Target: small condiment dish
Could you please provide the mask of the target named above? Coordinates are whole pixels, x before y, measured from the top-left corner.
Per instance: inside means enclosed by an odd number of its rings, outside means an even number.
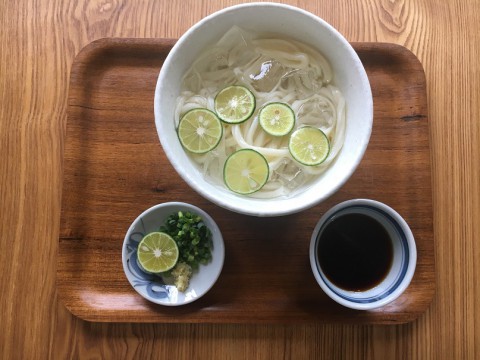
[[[144,298],[154,303],[167,306],[176,306],[191,303],[206,294],[213,286],[217,280],[222,270],[224,261],[224,244],[221,232],[214,220],[203,210],[193,205],[180,202],[167,202],[152,207],[146,210],[135,219],[126,233],[122,250],[122,261],[125,274],[132,287]],[[181,292],[173,285],[167,284],[161,276],[154,274],[149,274],[141,270],[137,262],[137,246],[146,234],[159,230],[169,216],[179,211],[194,213],[202,217],[204,224],[211,230],[213,245],[211,262],[205,265],[200,265],[199,269],[193,272],[189,286],[185,292]]]

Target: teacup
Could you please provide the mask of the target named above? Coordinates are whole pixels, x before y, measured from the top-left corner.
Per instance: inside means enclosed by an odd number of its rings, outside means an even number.
[[[310,262],[313,273],[319,285],[328,296],[340,304],[353,309],[368,310],[383,306],[395,300],[408,288],[415,271],[417,255],[415,241],[411,230],[401,215],[384,203],[367,199],[355,199],[343,202],[333,207],[324,214],[317,224],[312,235],[310,246]]]

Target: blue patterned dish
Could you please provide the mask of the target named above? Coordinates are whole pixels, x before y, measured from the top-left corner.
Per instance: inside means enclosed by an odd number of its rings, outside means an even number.
[[[122,250],[122,261],[125,274],[132,287],[144,298],[155,303],[168,306],[176,306],[185,304],[195,301],[209,291],[218,278],[223,267],[224,257],[224,245],[222,235],[215,221],[205,212],[194,205],[178,202],[170,202],[157,205],[150,208],[137,217],[128,230],[125,237]],[[142,238],[150,232],[157,231],[169,215],[178,211],[189,211],[200,215],[211,232],[213,241],[212,260],[208,265],[201,265],[198,270],[193,273],[189,286],[185,292],[180,292],[167,278],[165,279],[158,275],[145,273],[140,268],[137,262],[137,247]]]

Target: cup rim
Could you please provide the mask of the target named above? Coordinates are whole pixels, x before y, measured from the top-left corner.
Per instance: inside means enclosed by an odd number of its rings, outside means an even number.
[[[311,238],[309,255],[312,272],[317,282],[325,293],[332,299],[338,303],[346,307],[358,310],[369,310],[378,308],[384,306],[393,301],[403,294],[409,285],[413,277],[415,271],[417,258],[417,253],[415,241],[412,231],[405,220],[399,213],[389,206],[379,201],[368,199],[351,199],[338,204],[329,209],[320,219],[315,227]],[[396,281],[392,291],[387,291],[386,295],[378,300],[374,297],[369,297],[370,301],[365,303],[361,298],[358,302],[348,299],[334,291],[324,280],[319,271],[319,265],[317,261],[316,250],[318,239],[318,235],[324,224],[328,222],[333,216],[342,210],[354,207],[375,209],[390,217],[390,220],[394,222],[394,226],[400,231],[406,245],[406,259],[404,268],[400,270],[399,277]]]

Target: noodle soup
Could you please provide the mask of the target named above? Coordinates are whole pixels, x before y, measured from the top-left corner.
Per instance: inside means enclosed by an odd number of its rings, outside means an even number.
[[[330,65],[323,55],[311,47],[296,40],[271,36],[257,37],[252,33],[238,27],[234,26],[214,45],[203,52],[184,75],[180,94],[177,99],[174,119],[176,129],[183,115],[193,109],[204,108],[214,112],[215,97],[219,91],[230,85],[241,85],[249,89],[255,97],[256,105],[252,116],[246,121],[239,124],[223,124],[223,134],[218,145],[214,149],[203,154],[195,154],[187,152],[209,182],[224,187],[223,176],[223,168],[227,158],[238,149],[252,149],[263,155],[268,162],[269,174],[268,180],[262,188],[249,196],[259,198],[289,197],[301,191],[324,173],[335,160],[342,149],[345,135],[346,107],[343,95],[335,85],[334,76]],[[289,150],[289,135],[281,136],[271,136],[260,126],[258,114],[265,105],[275,102],[285,103],[293,110],[295,117],[294,131],[300,127],[310,126],[320,129],[327,136],[330,146],[328,156],[321,164],[313,166],[304,165],[293,158]]]

